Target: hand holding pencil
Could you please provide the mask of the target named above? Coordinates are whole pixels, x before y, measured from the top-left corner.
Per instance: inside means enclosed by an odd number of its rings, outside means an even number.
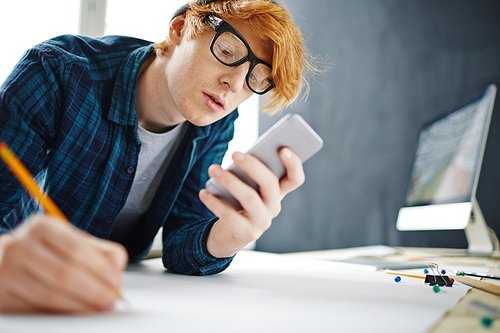
[[[72,313],[83,313],[107,310],[112,308],[117,298],[117,293],[122,283],[122,274],[127,262],[127,253],[121,245],[94,237],[79,230],[68,223],[60,223],[67,220],[50,198],[42,191],[22,164],[4,143],[0,143],[0,155],[26,189],[39,203],[44,209],[47,215],[34,215],[25,223],[10,233],[0,235],[0,312],[37,312],[42,311]]]

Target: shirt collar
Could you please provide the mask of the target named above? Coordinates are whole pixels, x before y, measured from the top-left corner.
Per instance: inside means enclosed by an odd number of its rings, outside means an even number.
[[[152,45],[141,47],[131,52],[123,61],[118,71],[113,91],[113,94],[107,119],[122,125],[137,125],[136,104],[136,91],[139,74],[142,65],[150,53],[153,49]]]

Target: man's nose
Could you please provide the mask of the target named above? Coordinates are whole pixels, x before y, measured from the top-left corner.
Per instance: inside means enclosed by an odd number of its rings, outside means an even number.
[[[235,93],[241,91],[245,87],[246,83],[246,77],[248,72],[251,65],[250,61],[242,64],[238,66],[228,67],[227,71],[221,78],[221,82],[229,87],[230,91]]]

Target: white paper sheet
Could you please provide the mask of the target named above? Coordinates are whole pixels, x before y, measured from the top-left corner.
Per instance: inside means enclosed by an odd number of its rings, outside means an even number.
[[[177,275],[165,271],[159,258],[132,267],[126,272],[123,293],[129,304],[119,304],[114,312],[82,316],[44,315],[0,316],[0,333],[27,332],[48,333],[61,332],[73,333],[84,332],[98,333],[125,332],[274,332],[425,332],[468,291],[468,287],[458,284],[436,293],[420,279],[404,278],[398,283],[394,283],[394,276],[379,272],[368,272],[340,269],[333,263],[251,251],[241,251],[226,271],[218,275],[203,277]]]

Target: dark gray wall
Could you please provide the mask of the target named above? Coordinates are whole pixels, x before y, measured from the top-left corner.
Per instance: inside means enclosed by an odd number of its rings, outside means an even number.
[[[329,57],[325,62],[333,68],[313,82],[308,100],[285,111],[300,113],[326,141],[323,150],[305,164],[307,181],[300,189],[285,198],[282,211],[271,227],[257,243],[257,250],[281,252],[335,248],[379,244],[413,246],[466,247],[464,231],[400,232],[395,229],[396,217],[404,196],[418,130],[422,122],[450,108],[466,97],[492,83],[500,87],[500,1],[486,0],[306,0],[287,0],[286,4],[296,22],[302,29],[308,47],[313,53]],[[500,103],[498,95],[479,186],[478,199],[488,224],[500,233]],[[280,117],[261,116],[260,124],[262,132]]]

